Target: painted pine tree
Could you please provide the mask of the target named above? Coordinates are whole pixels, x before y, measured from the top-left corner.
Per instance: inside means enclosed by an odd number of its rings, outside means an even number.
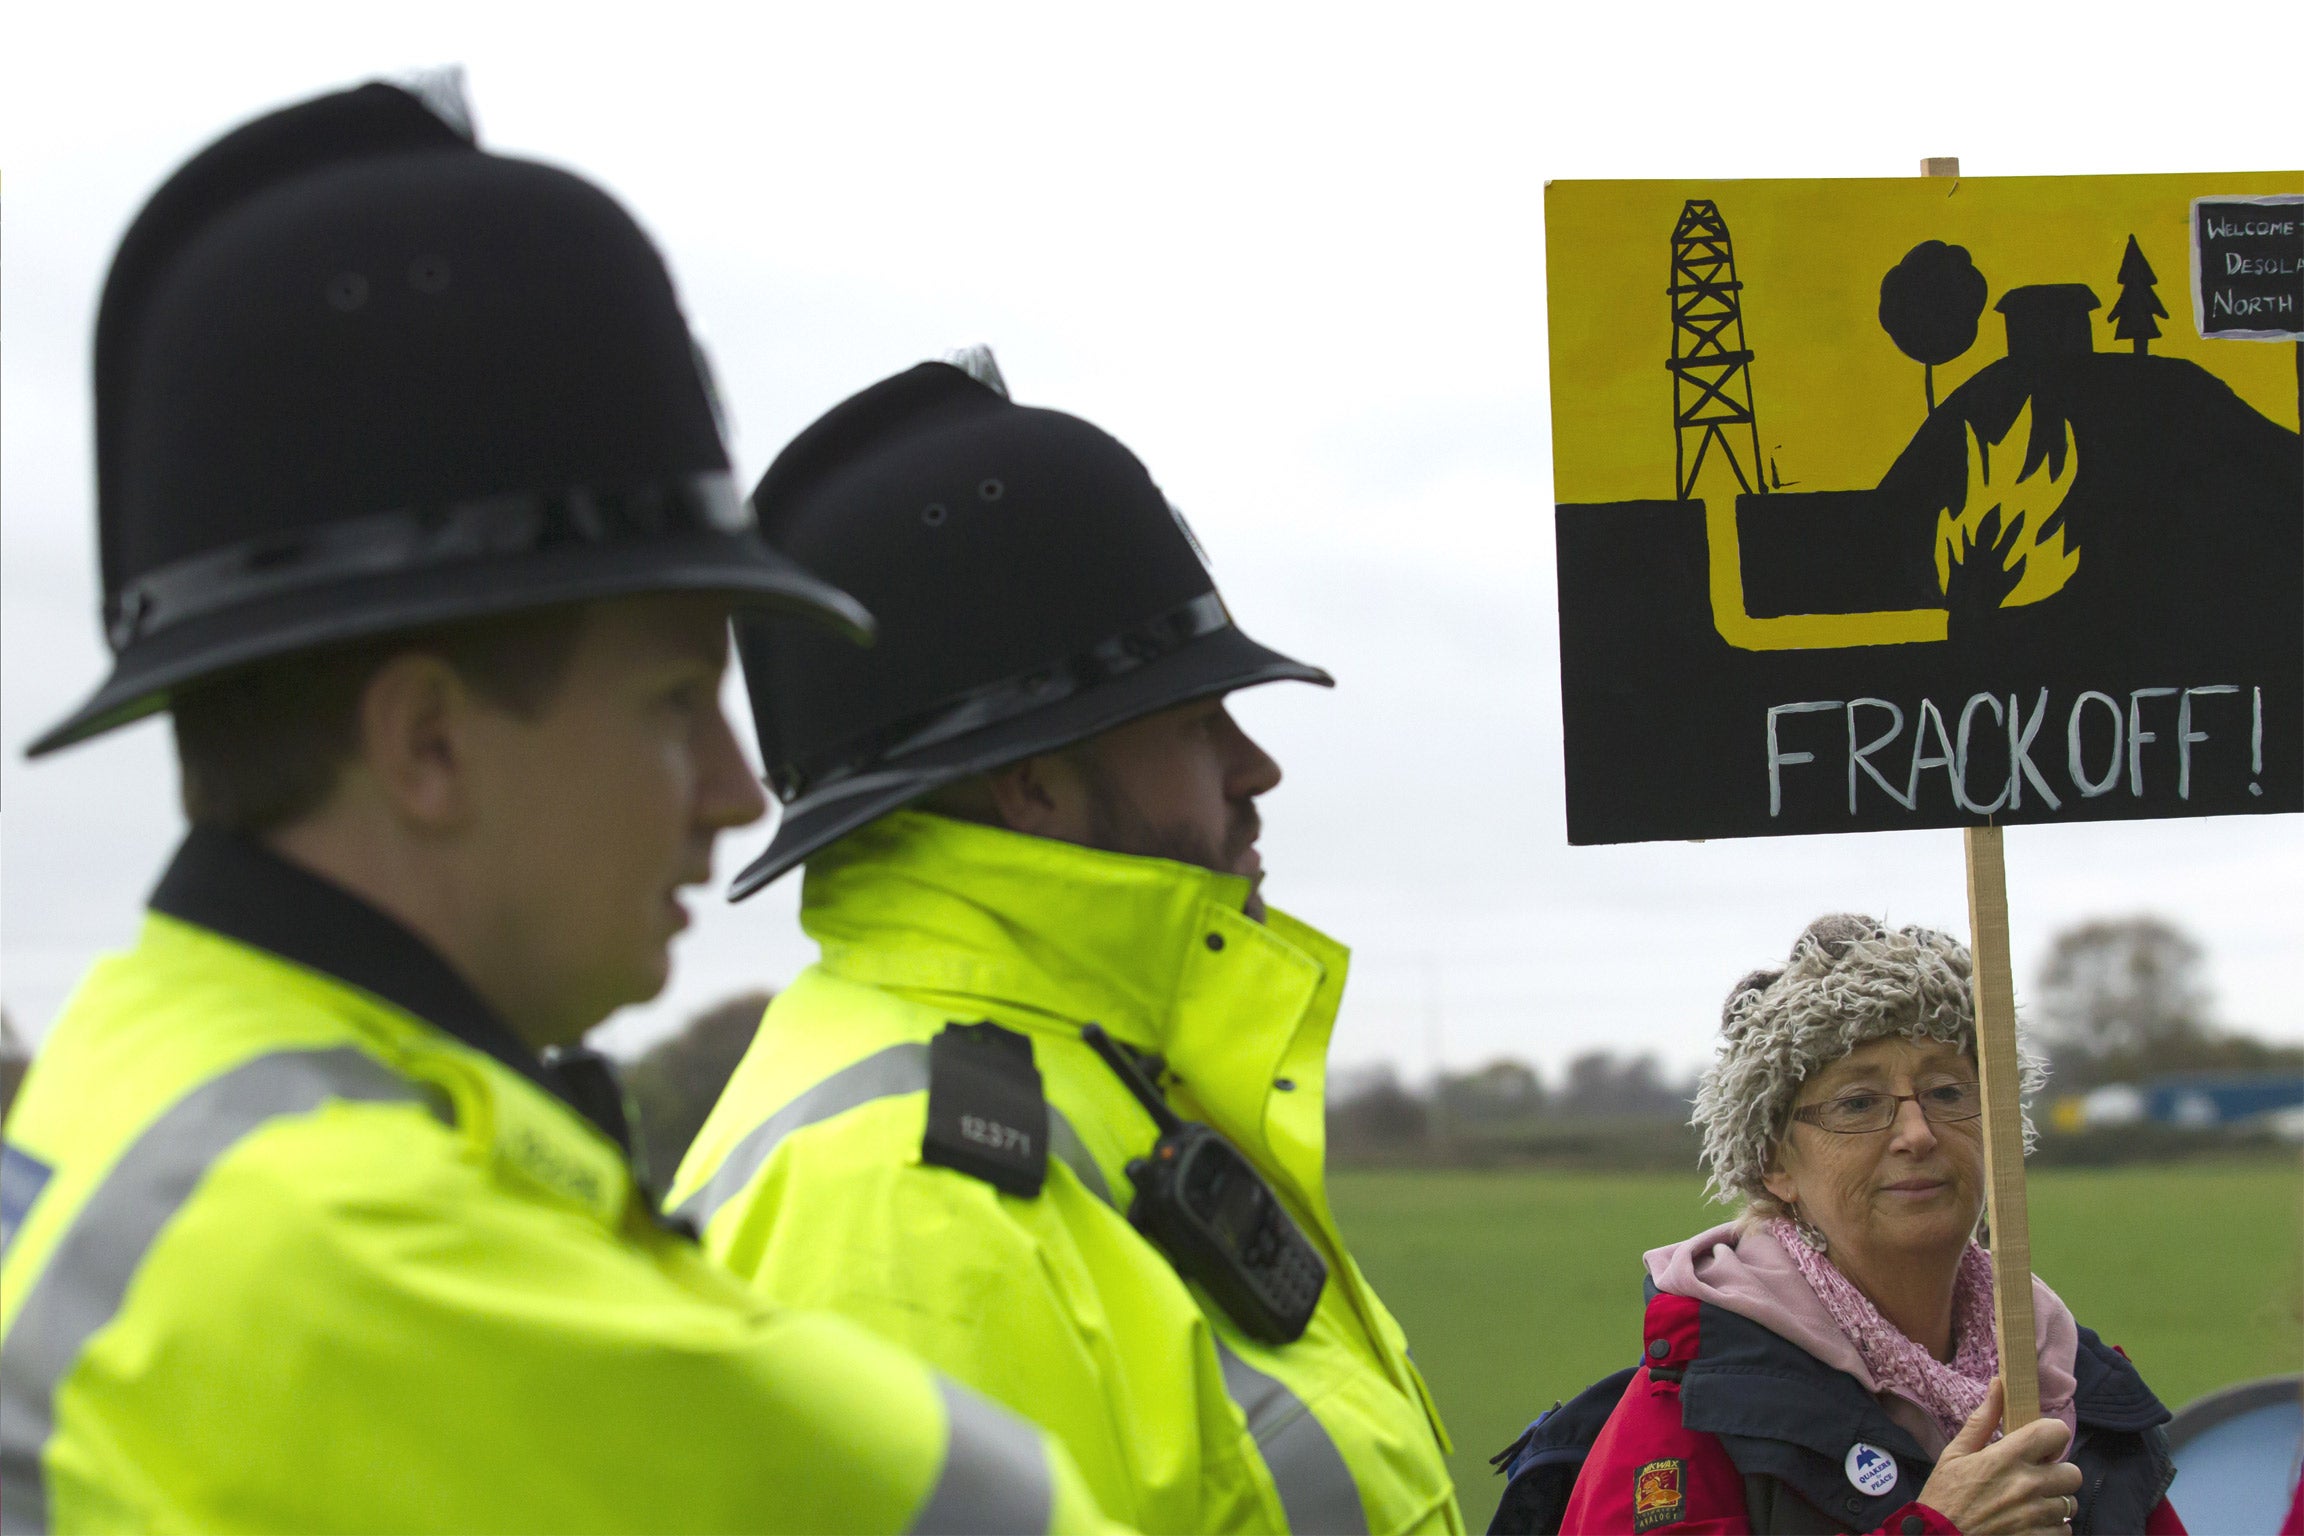
[[[2117,277],[2122,293],[2106,317],[2115,324],[2115,339],[2132,340],[2134,353],[2140,355],[2148,354],[2150,340],[2162,335],[2155,318],[2165,318],[2168,314],[2155,293],[2157,278],[2135,238],[2131,233]]]

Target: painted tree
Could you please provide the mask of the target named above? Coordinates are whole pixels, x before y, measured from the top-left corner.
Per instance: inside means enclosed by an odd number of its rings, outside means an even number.
[[[2115,324],[2115,339],[2132,340],[2134,353],[2140,355],[2148,354],[2150,340],[2162,335],[2155,318],[2165,318],[2168,314],[2155,293],[2157,277],[2141,250],[2136,238],[2131,233],[2117,277],[2121,290],[2120,296],[2106,317]]]
[[[1929,412],[1934,412],[1933,367],[1955,360],[1973,344],[1989,289],[1965,248],[1932,240],[1917,245],[1882,278],[1877,319],[1903,353],[1924,365],[1924,386]]]

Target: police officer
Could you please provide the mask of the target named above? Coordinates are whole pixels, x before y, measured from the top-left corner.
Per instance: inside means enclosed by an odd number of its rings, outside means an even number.
[[[840,405],[783,451],[753,497],[770,542],[864,598],[885,621],[877,647],[859,652],[773,616],[738,628],[769,780],[786,804],[772,847],[735,885],[740,897],[807,861],[800,920],[823,956],[779,997],[679,1173],[668,1203],[703,1228],[706,1246],[770,1298],[843,1310],[1057,1433],[1110,1514],[1147,1530],[1460,1530],[1439,1419],[1398,1326],[1346,1251],[1323,1188],[1323,1065],[1348,960],[1342,946],[1260,901],[1255,800],[1280,774],[1223,707],[1228,691],[1277,680],[1330,681],[1236,629],[1183,525],[1133,454],[1084,420],[1011,403],[982,354],[893,376]],[[1182,1150],[1200,1172],[1164,1182],[1156,1170]]]
[[[625,1164],[616,1096],[580,1055],[539,1055],[662,986],[681,887],[707,878],[713,838],[763,808],[716,702],[730,605],[766,603],[854,636],[869,620],[854,601],[763,546],[734,490],[698,361],[658,255],[616,202],[571,174],[479,152],[455,107],[375,84],[260,118],[181,167],[129,228],[104,290],[96,341],[100,535],[113,675],[35,754],[172,708],[193,829],[157,889],[137,946],[96,966],[51,1031],[7,1126],[4,1339],[0,1339],[0,1521],[9,1530],[1036,1530],[1096,1521],[1077,1474],[1037,1431],[844,1320],[783,1310],[743,1291],[649,1209]]]

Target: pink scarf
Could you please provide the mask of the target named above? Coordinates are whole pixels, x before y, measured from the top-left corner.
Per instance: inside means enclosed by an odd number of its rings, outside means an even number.
[[[1952,1295],[1954,1359],[1943,1363],[1886,1319],[1866,1296],[1821,1253],[1810,1247],[1792,1222],[1778,1218],[1768,1226],[1841,1330],[1855,1345],[1879,1390],[1892,1390],[1922,1406],[1949,1439],[1982,1402],[1998,1369],[1990,1255],[1972,1240],[1961,1257]],[[2069,1419],[2070,1404],[2043,1405],[2048,1414]]]

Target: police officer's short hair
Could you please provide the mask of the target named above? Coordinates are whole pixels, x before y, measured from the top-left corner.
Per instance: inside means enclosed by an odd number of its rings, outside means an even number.
[[[369,683],[389,660],[415,650],[439,656],[487,701],[513,714],[532,718],[550,705],[565,675],[586,610],[570,605],[367,639],[269,661],[201,683],[171,701],[184,811],[191,823],[254,836],[292,825],[320,808],[356,748],[359,703]]]

